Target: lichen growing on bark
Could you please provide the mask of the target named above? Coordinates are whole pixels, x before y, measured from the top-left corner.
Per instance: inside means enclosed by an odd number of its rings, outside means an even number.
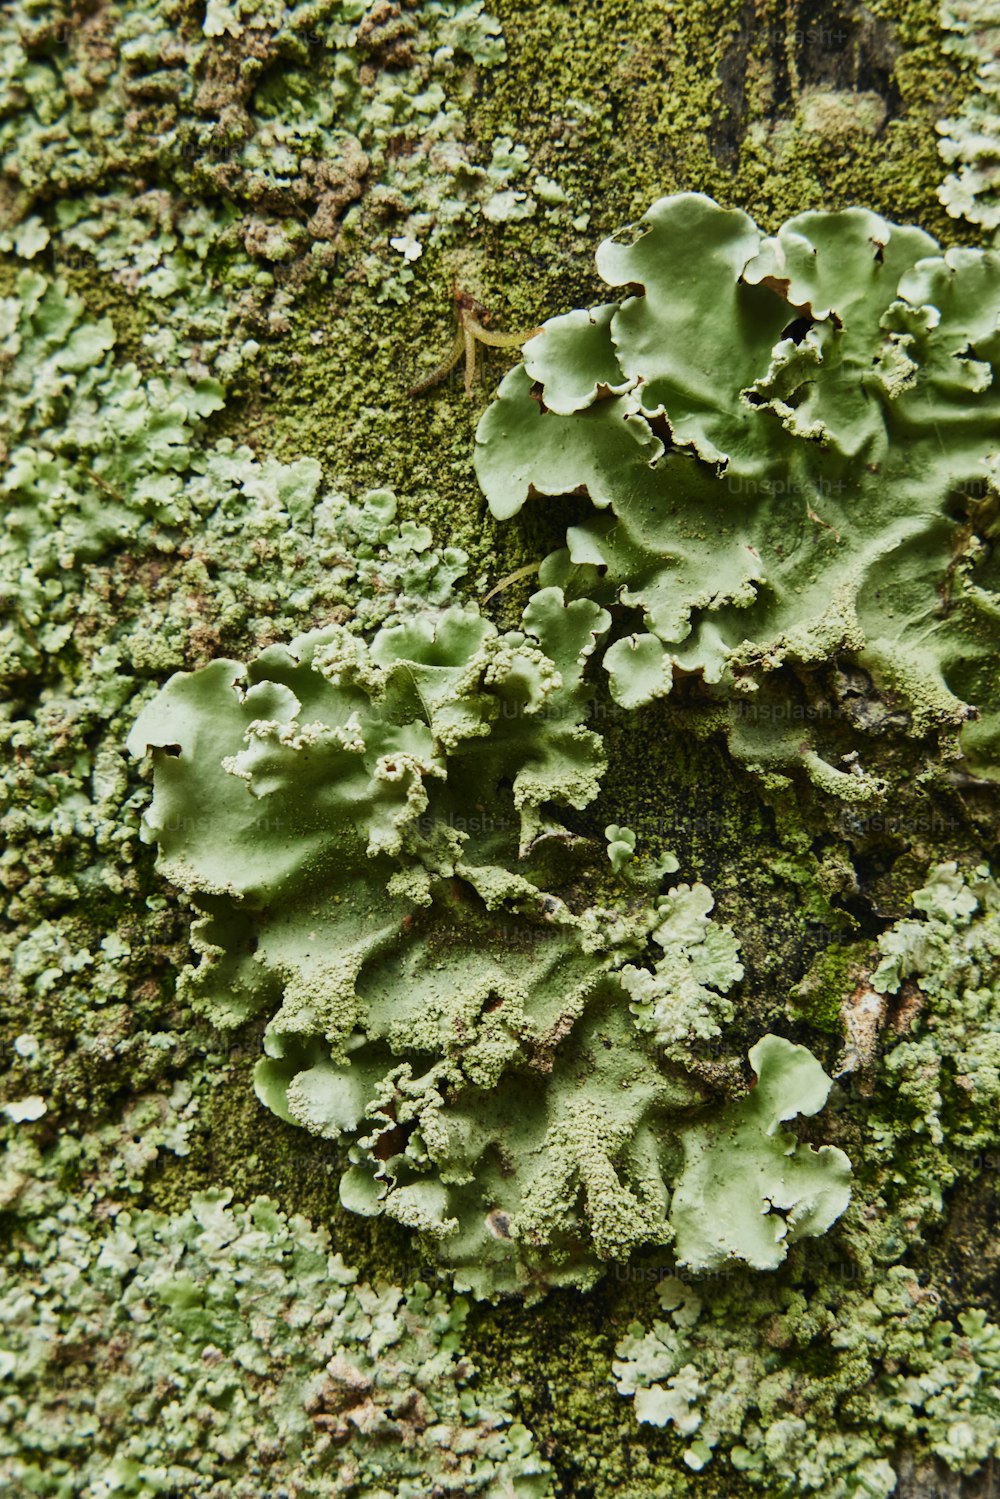
[[[72,1229],[72,1254],[92,1266],[116,1213],[154,1213],[162,1243],[190,1230],[190,1198],[229,1185],[238,1219],[260,1193],[329,1232],[362,1281],[403,1286],[435,1277],[416,1234],[341,1210],[335,1188],[346,1163],[336,1144],[283,1123],[252,1095],[263,1017],[223,1039],[175,991],[191,955],[186,900],[160,880],[138,828],[150,791],[122,748],[136,715],[170,673],[259,652],[336,621],[366,636],[402,612],[456,602],[455,580],[503,630],[514,627],[534,582],[530,571],[579,513],[491,525],[470,469],[470,415],[509,360],[484,360],[471,404],[458,380],[412,402],[402,396],[451,338],[454,280],[511,329],[606,298],[592,273],[592,245],[667,192],[704,191],[774,232],[791,214],[862,204],[892,220],[919,223],[946,245],[979,243],[980,230],[941,206],[938,119],[958,117],[977,64],[947,53],[936,0],[871,0],[865,7],[612,0],[593,8],[497,1],[487,14],[431,4],[325,8],[218,6],[245,34],[207,36],[205,4],[71,7],[43,0],[2,10],[0,290],[10,298],[24,269],[65,283],[85,322],[114,324],[113,368],[134,364],[144,390],[213,378],[227,404],[188,428],[189,457],[168,516],[137,512],[100,554],[47,572],[43,624],[6,617],[19,643],[0,716],[2,853],[4,1233],[19,1247],[33,1224],[95,1199]],[[871,989],[879,936],[901,920],[929,865],[956,860],[968,874],[987,856],[995,825],[993,792],[950,765],[924,775],[921,747],[856,667],[830,672],[825,734],[843,714],[842,751],[857,731],[890,788],[885,806],[824,810],[803,789],[763,792],[675,700],[633,713],[597,697],[591,717],[616,762],[580,822],[610,880],[604,828],[636,830],[638,855],[677,848],[685,882],[714,892],[713,922],[736,927],[747,976],[723,1035],[686,1046],[717,1111],[746,1094],[746,1050],[768,1030],[809,1045],[838,1081],[820,1121],[795,1126],[810,1144],[837,1143],[855,1161],[854,1203],[825,1236],[793,1245],[778,1271],[702,1277],[703,1382],[733,1380],[725,1340],[751,1356],[743,1473],[718,1454],[696,1472],[673,1428],[640,1425],[607,1376],[615,1343],[633,1320],[650,1325],[649,1287],[675,1267],[657,1250],[616,1265],[596,1291],[471,1309],[461,1343],[552,1463],[555,1491],[625,1499],[733,1499],[775,1487],[833,1493],[851,1460],[892,1461],[900,1499],[959,1490],[930,1448],[943,1439],[922,1407],[885,1400],[890,1363],[963,1386],[973,1369],[954,1339],[978,1307],[994,1322],[996,1250],[985,1183],[994,1157],[990,1094],[967,1092],[990,1076],[952,1065],[983,1013],[982,984],[943,1006],[951,1018],[932,1027],[930,991],[912,1036],[912,978],[894,996]],[[43,1464],[71,1494],[89,1474],[53,1412],[94,1393],[92,1345],[63,1337],[15,1439],[24,1453],[51,1439]],[[95,1344],[117,1349],[120,1290],[106,1270],[86,1283]],[[360,188],[314,256],[305,221],[337,186]],[[461,1422],[433,1429],[444,1462],[462,1472]],[[344,132],[360,140],[369,171],[332,181],[349,148]],[[113,1429],[122,1447],[151,1439],[126,1408]],[[170,1357],[201,1376],[200,1350],[179,1332]],[[335,1441],[318,1468],[332,1492],[343,1456]],[[288,154],[279,156],[277,96],[293,121]],[[33,427],[28,442],[58,449],[59,425]],[[962,1477],[962,1496],[987,1493],[986,1471]],[[814,723],[803,699],[780,722]],[[976,1461],[962,1413],[953,1438]],[[345,112],[318,119],[334,88]],[[894,1313],[895,1266],[908,1290]],[[285,1377],[273,1362],[257,1389]],[[115,422],[101,395],[99,429]],[[888,1066],[899,1050],[901,1093]]]
[[[633,633],[612,643],[605,657],[613,698],[630,708],[669,694],[676,679],[695,679],[724,707],[732,752],[767,771],[801,765],[818,785],[851,802],[872,799],[885,788],[867,770],[861,745],[836,763],[781,710],[819,664],[843,658],[859,662],[915,738],[946,730],[959,737],[971,770],[997,774],[1000,732],[992,690],[998,591],[993,554],[997,506],[996,431],[1000,257],[989,251],[946,251],[918,228],[900,228],[862,210],[802,214],[765,238],[745,213],[684,193],[655,203],[633,230],[602,242],[597,267],[610,286],[630,289],[623,301],[551,319],[531,341],[478,426],[477,472],[495,516],[508,520],[530,499],[585,494],[596,513],[568,528],[566,556],[551,569],[584,569],[575,586],[637,612]]]
[[[817,1150],[800,1144],[792,1131],[780,1128],[784,1121],[818,1112],[828,1100],[831,1082],[811,1052],[770,1034],[761,1039],[749,1053],[756,1080],[750,1096],[731,1105],[716,1118],[684,1134],[685,1162],[670,1207],[678,1265],[697,1270],[713,1270],[740,1258],[758,1269],[774,1269],[785,1257],[789,1246],[800,1238],[824,1233],[845,1209],[850,1198],[850,1163],[842,1150],[826,1145]]]
[[[934,1299],[922,1294],[909,1269],[894,1267],[876,1296],[866,1299],[854,1289],[844,1294],[839,1311],[868,1329],[868,1357],[874,1360],[878,1385],[865,1414],[880,1414],[867,1430],[847,1399],[841,1420],[824,1432],[811,1417],[809,1395],[818,1396],[821,1379],[809,1373],[804,1334],[810,1318],[801,1301],[774,1308],[770,1321],[741,1327],[734,1299],[725,1295],[713,1308],[704,1306],[696,1289],[670,1276],[656,1288],[663,1315],[648,1328],[636,1322],[617,1346],[613,1372],[619,1394],[633,1398],[636,1420],[658,1426],[672,1425],[684,1442],[683,1461],[695,1473],[720,1458],[761,1492],[822,1493],[833,1499],[885,1498],[899,1489],[893,1450],[899,1432],[920,1437],[954,1474],[976,1473],[996,1452],[997,1374],[1000,1364],[1000,1329],[980,1312],[961,1313],[957,1325],[937,1316]],[[834,1362],[850,1363],[851,1335],[840,1335],[812,1308],[813,1329],[834,1347]],[[784,1351],[782,1363],[764,1353],[768,1342]],[[838,1380],[827,1372],[826,1383],[831,1395]]]
[[[744,1318],[745,1291],[739,1284],[667,1277],[658,1289],[663,1317],[652,1324],[637,1320],[617,1347],[616,1378],[640,1422],[671,1423],[686,1442],[684,1461],[697,1471],[722,1450],[733,1467],[769,1493],[779,1484],[796,1493],[819,1490],[844,1498],[897,1492],[899,1434],[917,1439],[955,1475],[976,1473],[996,1457],[999,1414],[1000,1330],[980,1307],[954,1311],[924,1273],[924,1236],[945,1211],[943,1193],[963,1177],[991,1171],[1000,1141],[1000,893],[987,867],[963,873],[950,863],[935,867],[912,898],[913,910],[882,933],[861,990],[883,998],[871,1051],[879,1058],[879,1083],[865,1086],[855,1058],[841,1072],[863,1124],[856,1199],[867,1206],[849,1210],[840,1250],[832,1250],[824,1273],[814,1268],[754,1306]],[[809,1414],[821,1384],[838,1415],[828,1432]],[[734,1218],[719,1212],[707,1223],[725,1240]],[[809,1353],[823,1348],[821,1371],[809,1368]],[[861,1381],[851,1362],[860,1357],[868,1371]]]
[[[565,819],[594,800],[605,764],[600,740],[583,722],[590,696],[585,667],[611,620],[600,606],[547,587],[530,598],[518,630],[502,634],[475,610],[418,611],[364,640],[337,625],[269,649],[246,668],[227,660],[172,679],[141,715],[128,740],[134,755],[153,749],[155,796],[145,825],[160,849],[160,867],[204,912],[194,932],[201,959],[183,989],[218,1024],[232,1026],[263,1009],[270,1015],[255,1079],[259,1098],[283,1118],[327,1139],[350,1141],[350,1162],[339,1187],[343,1204],[367,1216],[383,1212],[436,1238],[440,1255],[478,1295],[547,1284],[590,1285],[605,1262],[670,1237],[665,1208],[683,1114],[705,1101],[702,1088],[679,1065],[734,1012],[724,995],[743,974],[733,933],[711,921],[712,895],[702,884],[656,892],[677,861],[632,860],[609,883],[600,845],[575,833]],[[673,1068],[660,1068],[657,1042],[668,1048]]]
[[[953,168],[939,188],[939,197],[951,215],[963,218],[996,235],[1000,228],[1000,17],[990,0],[945,0],[941,7],[941,21],[950,33],[946,48],[967,62],[972,76],[972,91],[957,115],[939,121],[937,128],[941,136],[940,150],[943,160]]]
[[[510,1392],[476,1380],[475,1366],[459,1351],[468,1306],[417,1283],[409,1289],[367,1283],[331,1249],[329,1236],[261,1196],[247,1206],[232,1206],[230,1189],[196,1193],[187,1210],[175,1216],[118,1206],[102,1229],[90,1231],[93,1194],[81,1194],[69,1209],[52,1190],[34,1208],[14,1244],[19,1284],[0,1297],[0,1374],[6,1386],[0,1425],[0,1475],[13,1495],[183,1493],[206,1499],[246,1499],[290,1485],[304,1499],[373,1494],[409,1499],[419,1493],[549,1499],[552,1472],[510,1410]],[[52,1373],[86,1348],[89,1379],[53,1382]]]

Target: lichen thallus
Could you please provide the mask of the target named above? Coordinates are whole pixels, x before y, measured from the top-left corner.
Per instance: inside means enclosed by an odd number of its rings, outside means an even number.
[[[486,326],[490,318],[489,312],[468,293],[453,285],[453,294],[457,326],[454,340],[446,358],[427,375],[409,388],[408,395],[414,396],[422,394],[444,380],[464,356],[465,362],[464,385],[466,396],[472,397],[476,366],[476,344],[494,348],[517,348],[540,332],[540,327],[514,333],[501,333],[493,331]]]

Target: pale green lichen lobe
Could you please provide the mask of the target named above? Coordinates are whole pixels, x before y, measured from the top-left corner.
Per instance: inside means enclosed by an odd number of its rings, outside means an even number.
[[[802,1146],[780,1123],[796,1116],[814,1114],[825,1105],[832,1082],[808,1050],[768,1034],[749,1052],[757,1078],[749,1097],[729,1106],[718,1119],[685,1134],[685,1165],[670,1206],[678,1264],[697,1270],[715,1270],[738,1258],[759,1269],[773,1269],[786,1257],[788,1245],[800,1238],[824,1233],[846,1208],[850,1197],[850,1162],[839,1148]]]

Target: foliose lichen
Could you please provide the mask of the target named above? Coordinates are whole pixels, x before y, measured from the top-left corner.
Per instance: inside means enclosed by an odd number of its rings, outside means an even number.
[[[747,216],[695,193],[658,200],[636,227],[601,244],[597,269],[612,286],[629,288],[624,300],[554,318],[529,343],[478,426],[476,467],[494,515],[508,519],[532,498],[586,495],[595,513],[567,529],[567,550],[550,558],[542,577],[639,613],[633,632],[615,638],[604,654],[612,695],[628,708],[695,686],[728,733],[732,752],[773,777],[799,765],[821,787],[848,801],[872,800],[885,788],[865,767],[864,738],[830,756],[787,708],[818,697],[816,675],[841,658],[860,664],[911,737],[937,736],[977,774],[996,775],[999,725],[992,674],[997,645],[996,529],[1000,257],[993,251],[941,250],[930,236],[860,209],[802,214],[765,237]],[[847,716],[828,704],[839,729]]]
[[[663,191],[695,187],[748,207],[770,229],[799,208],[865,202],[958,239],[972,233],[938,207],[935,121],[955,87],[931,0],[883,0],[817,15],[814,7],[721,5],[500,6],[512,57],[500,65],[497,27],[480,12],[465,48],[460,8],[367,6],[376,23],[345,46],[295,12],[301,67],[275,5],[219,7],[245,35],[205,37],[206,6],[13,4],[0,14],[3,59],[16,81],[4,98],[0,238],[6,294],[23,266],[65,279],[89,323],[114,322],[116,359],[165,384],[213,379],[226,388],[227,407],[188,424],[181,484],[159,521],[119,496],[131,521],[88,561],[65,550],[45,578],[45,612],[8,658],[0,772],[5,1163],[0,1184],[18,1331],[55,1300],[21,1254],[30,1237],[83,1264],[100,1255],[110,1221],[153,1210],[159,1243],[195,1235],[187,1200],[228,1182],[244,1204],[266,1190],[290,1217],[306,1208],[369,1282],[413,1280],[422,1239],[338,1211],[339,1147],[257,1110],[246,1073],[260,1047],[253,1022],[226,1043],[174,996],[174,977],[188,959],[186,902],[157,879],[137,831],[149,795],[122,747],[137,710],[171,671],[254,653],[336,619],[362,631],[459,600],[454,538],[470,552],[472,593],[537,557],[534,527],[484,525],[467,461],[467,404],[456,389],[417,405],[395,397],[447,341],[448,287],[456,274],[514,327],[589,299],[587,211],[605,232]],[[943,1382],[934,1437],[974,1466],[991,1408],[957,1337],[995,1265],[984,1173],[995,1160],[996,1101],[988,1079],[952,1062],[989,1023],[988,978],[963,991],[960,973],[989,970],[988,924],[973,915],[933,1025],[911,977],[883,996],[869,982],[881,956],[854,941],[842,982],[826,968],[821,1011],[830,1031],[855,1010],[866,1016],[864,1060],[792,1022],[841,1079],[821,1120],[795,1127],[815,1144],[834,1139],[855,1162],[854,1203],[825,1237],[793,1245],[777,1271],[700,1273],[702,1380],[728,1381],[766,1490],[833,1492],[849,1472],[848,1449],[891,1464],[905,1493],[910,1452],[925,1463],[928,1401],[887,1414],[880,1378],[893,1361]],[[911,889],[900,867],[973,852],[954,830],[972,793],[960,774],[920,835],[906,805],[834,813],[850,840],[816,858],[777,850],[810,846],[789,799],[765,803],[715,743],[706,750],[674,733],[672,709],[635,719],[640,751],[587,828],[596,848],[587,887],[641,864],[648,829],[691,818],[683,879],[709,885],[741,938],[740,962],[768,950],[767,981],[695,1002],[725,1033],[703,1041],[654,1041],[713,1077],[713,1110],[738,1099],[744,1051],[770,1025],[781,1031],[801,926],[783,919],[790,892],[813,936],[834,943],[884,925],[883,893]],[[642,1258],[618,1265],[597,1293],[475,1310],[463,1336],[560,1469],[557,1489],[630,1499],[747,1494],[748,1478],[720,1456],[695,1474],[666,1430],[632,1421],[607,1379],[610,1326],[633,1318]],[[65,1491],[92,1482],[107,1450],[87,1427],[95,1364],[108,1386],[123,1335],[156,1331],[121,1324],[122,1278],[105,1270],[85,1281],[91,1342],[61,1338],[44,1370],[7,1386],[21,1460]],[[354,77],[367,175],[344,174],[339,239],[303,233],[326,186],[301,153],[307,143],[334,179],[352,148],[336,134],[354,106],[317,126],[335,67]],[[857,718],[863,755],[906,724],[851,665],[836,705]],[[269,87],[281,69],[295,83],[296,139],[268,160]],[[149,1453],[154,1434],[135,1380],[114,1413],[110,1442]],[[169,1350],[147,1340],[148,1361],[193,1389],[202,1345],[173,1324]],[[465,1473],[466,1423],[443,1420],[420,1466]],[[160,133],[154,92],[161,63],[182,76],[177,131]],[[121,61],[135,26],[168,35],[181,60]],[[248,1397],[228,1438],[282,1431]],[[60,451],[59,413],[50,425],[17,425],[21,445]],[[269,1373],[244,1377],[255,1393],[287,1385],[280,1326]],[[774,722],[830,726],[811,703],[778,701]],[[198,101],[223,51],[240,60],[241,77]],[[394,1488],[396,1468],[371,1477],[369,1440],[353,1430],[366,1487]],[[760,1444],[777,1381],[793,1421]],[[173,1429],[160,1405],[162,1439],[147,1468],[170,1466]],[[664,786],[646,768],[662,722],[666,734]],[[247,1461],[243,1452],[209,1482],[228,1495]],[[905,1315],[892,1315],[886,1291],[907,1269]],[[247,108],[253,164],[228,127]],[[118,419],[101,383],[93,391],[106,435]],[[949,1426],[949,1390],[964,1383],[974,1394]],[[343,1456],[336,1436],[320,1488],[328,1493]],[[605,854],[600,828],[628,822],[640,836],[612,838]],[[948,1356],[927,1362],[934,1320]],[[448,104],[428,114],[426,92],[437,81]],[[364,493],[395,480],[400,503]],[[747,1362],[726,1361],[735,1328]],[[622,721],[599,711],[611,743]],[[903,1092],[885,1064],[899,1052]],[[406,1445],[377,1455],[409,1463]],[[246,93],[259,52],[265,73]],[[632,967],[655,969],[655,947]],[[411,23],[416,64],[403,57]]]
[[[544,213],[568,220],[571,210],[559,185],[529,166],[525,147],[498,135],[484,163],[467,138],[466,109],[481,76],[506,56],[501,28],[479,0],[439,0],[418,7],[362,0],[214,0],[204,9],[175,0],[149,0],[138,8],[109,5],[80,25],[70,4],[36,5],[20,0],[7,8],[0,32],[4,61],[0,82],[0,151],[11,163],[8,194],[16,207],[19,252],[45,242],[53,225],[119,276],[176,300],[170,320],[183,325],[185,302],[205,303],[205,281],[225,263],[227,283],[253,298],[278,290],[271,309],[279,318],[294,289],[348,252],[354,278],[370,286],[379,300],[404,301],[414,280],[413,264],[427,248],[452,241],[458,227],[481,218],[497,223]],[[151,179],[170,183],[171,193],[150,186]]]
[[[836,1312],[821,1293],[809,1308],[802,1293],[789,1291],[768,1317],[742,1326],[730,1296],[705,1305],[693,1286],[669,1276],[656,1288],[663,1315],[648,1330],[636,1322],[617,1346],[613,1370],[620,1395],[633,1398],[637,1421],[671,1427],[684,1439],[683,1462],[697,1473],[721,1453],[736,1472],[767,1493],[822,1494],[833,1499],[869,1499],[897,1491],[896,1444],[901,1434],[917,1440],[956,1473],[974,1473],[996,1451],[1000,1330],[980,1312],[961,1313],[956,1324],[939,1316],[936,1297],[921,1290],[909,1267],[895,1267],[872,1298],[852,1288],[842,1292]],[[851,1328],[865,1328],[863,1358],[873,1361],[872,1382],[867,1392],[851,1395],[850,1363],[862,1352]],[[829,1349],[821,1373],[809,1370],[809,1336]],[[818,1407],[835,1399],[838,1418],[827,1426]]]
[[[957,115],[941,120],[936,127],[940,135],[939,150],[944,161],[953,168],[939,188],[939,198],[953,217],[964,219],[996,234],[1000,229],[1000,15],[993,0],[945,0],[941,7],[941,22],[949,34],[945,46],[950,53],[969,62],[973,76],[972,90]]]
[[[725,994],[743,976],[733,933],[710,920],[713,898],[701,883],[657,891],[677,862],[619,858],[636,840],[610,828],[611,871],[598,842],[573,831],[571,815],[594,799],[604,765],[600,738],[586,726],[586,663],[610,621],[600,606],[547,587],[531,597],[519,630],[504,633],[471,608],[417,613],[364,639],[337,625],[268,649],[246,668],[227,660],[173,678],[143,712],[128,741],[134,755],[153,748],[155,795],[145,823],[164,874],[195,896],[200,963],[186,975],[185,993],[222,1026],[271,1011],[255,1081],[260,1098],[284,1118],[351,1147],[340,1199],[356,1212],[387,1214],[438,1239],[441,1255],[478,1294],[555,1283],[590,1284],[606,1261],[672,1237],[666,1210],[684,1116],[707,1096],[684,1066],[697,1042],[718,1035],[733,1009]]]
[[[304,1499],[380,1494],[392,1499],[414,1499],[424,1493],[545,1499],[552,1491],[550,1470],[511,1408],[511,1392],[476,1380],[475,1365],[460,1352],[467,1303],[446,1299],[419,1282],[409,1289],[366,1282],[331,1249],[329,1234],[261,1197],[247,1206],[231,1205],[232,1191],[219,1188],[196,1194],[185,1211],[172,1215],[100,1200],[92,1191],[66,1203],[50,1185],[21,1221],[13,1245],[19,1276],[0,1296],[0,1476],[14,1495],[140,1496],[168,1492],[213,1499],[293,1491]],[[96,1206],[105,1220],[95,1234],[90,1218]]]
[[[850,1198],[850,1163],[842,1150],[828,1145],[816,1150],[799,1142],[781,1123],[798,1115],[813,1115],[826,1103],[832,1083],[810,1051],[773,1035],[765,1037],[749,1052],[757,1083],[748,1097],[725,1108],[717,1118],[685,1133],[685,1165],[670,1206],[678,1264],[698,1270],[718,1269],[737,1257],[759,1269],[773,1269],[784,1259],[789,1245],[801,1237],[823,1234],[844,1211]]]
[[[913,903],[920,916],[896,922],[879,940],[880,961],[871,976],[871,989],[906,1006],[911,1017],[904,1034],[888,1052],[883,1063],[899,1100],[901,1116],[911,1116],[911,1129],[972,1158],[995,1143],[998,1133],[990,1115],[1000,1101],[1000,888],[985,865],[965,876],[951,863],[933,868],[926,885],[915,893]]]
[[[947,1216],[946,1195],[964,1181],[983,1184],[1000,1142],[1000,893],[987,867],[962,871],[951,862],[933,867],[913,898],[914,915],[900,918],[878,938],[869,968],[846,1006],[870,996],[877,1019],[868,1038],[870,1074],[848,1053],[837,1116],[854,1142],[854,1200],[810,1264],[791,1249],[780,1276],[747,1280],[721,1252],[736,1214],[717,1212],[704,1225],[715,1234],[694,1239],[703,1268],[695,1275],[670,1274],[658,1286],[662,1318],[634,1322],[618,1345],[614,1372],[620,1393],[634,1398],[638,1421],[671,1427],[682,1441],[681,1460],[698,1472],[721,1453],[745,1479],[767,1492],[816,1493],[850,1499],[899,1491],[901,1442],[958,1474],[976,1474],[996,1455],[1000,1413],[1000,1331],[982,1306],[956,1306],[927,1270],[932,1233]],[[715,1123],[720,1145],[755,1095]]]
[[[63,592],[60,576],[134,534],[142,518],[177,519],[173,505],[191,456],[191,443],[209,415],[223,405],[222,387],[210,378],[192,381],[180,372],[145,380],[133,362],[116,364],[112,352],[116,334],[110,319],[88,320],[82,301],[60,284],[26,268],[18,277],[14,295],[0,301],[4,401],[0,427],[3,466],[0,476],[9,516],[0,548],[0,610],[4,616],[0,669],[6,677],[37,664],[40,651],[57,651],[72,634],[73,622],[51,609]]]
[[[341,605],[349,584],[359,627],[378,622],[407,598],[442,605],[468,562],[459,547],[434,548],[430,530],[411,521],[398,523],[396,497],[385,490],[350,497],[320,490],[322,467],[311,457],[282,463],[226,438],[209,441],[206,421],[225,406],[227,386],[206,372],[191,374],[182,350],[168,350],[162,374],[115,358],[116,329],[111,317],[89,318],[83,302],[60,282],[25,267],[17,277],[13,294],[0,302],[4,357],[1,484],[9,519],[0,543],[0,676],[15,682],[72,645],[79,623],[84,567],[128,545],[134,566],[145,562],[153,574],[179,551],[187,558],[186,583],[196,597],[205,594],[211,577],[219,612],[274,611],[275,594],[258,586],[253,574],[272,552],[281,552],[291,584],[284,593],[298,611],[321,599]],[[250,529],[257,555],[250,567],[231,572],[229,538]],[[105,644],[104,664],[144,665],[144,647]],[[163,632],[156,647],[163,665],[171,658]],[[195,517],[200,528],[196,547],[187,536]],[[113,569],[109,581],[119,584],[122,572]]]

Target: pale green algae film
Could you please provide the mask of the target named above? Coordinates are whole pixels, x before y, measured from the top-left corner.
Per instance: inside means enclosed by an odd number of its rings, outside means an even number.
[[[379,729],[377,675],[407,676],[384,656],[406,621],[482,598],[495,581],[550,552],[585,511],[495,535],[482,520],[469,457],[475,408],[450,386],[420,405],[401,393],[450,343],[453,274],[514,328],[606,298],[590,269],[594,244],[666,191],[696,188],[749,211],[769,233],[793,213],[857,203],[975,245],[988,218],[945,197],[935,121],[970,118],[978,21],[956,63],[932,6],[813,15],[661,6],[485,14],[480,6],[234,6],[18,7],[4,13],[5,275],[3,661],[9,703],[4,777],[7,1161],[2,1191],[14,1270],[4,1302],[4,1478],[23,1493],[427,1492],[564,1493],[904,1493],[932,1458],[954,1474],[983,1472],[996,1428],[997,1333],[990,1323],[979,1180],[996,1153],[996,891],[980,865],[995,804],[947,764],[947,713],[928,738],[847,659],[803,682],[777,672],[771,724],[805,723],[823,758],[857,751],[887,800],[850,812],[770,766],[766,794],[719,749],[728,722],[699,701],[637,709],[655,668],[614,701],[604,696],[590,629],[544,640],[521,613],[537,582],[511,585],[485,611],[498,629],[458,661],[440,701],[418,680],[434,741],[392,750],[448,766],[414,848],[380,853],[399,900],[416,902],[418,956],[441,944],[434,885],[465,859],[497,905],[462,912],[485,970],[505,936],[517,961],[501,978],[524,1019],[516,1045],[546,1058],[538,969],[555,953],[573,953],[598,1046],[608,983],[629,996],[620,1018],[665,1059],[672,1092],[637,1099],[638,1153],[622,1184],[640,1208],[594,1223],[582,1194],[565,1204],[555,1276],[610,1264],[664,1180],[685,1171],[684,1137],[645,1120],[690,1118],[691,1089],[744,1120],[749,1051],[770,1031],[814,1052],[837,1082],[816,1121],[791,1120],[797,1154],[835,1150],[854,1162],[853,1202],[825,1235],[792,1239],[780,1269],[677,1281],[670,1247],[639,1254],[592,1293],[464,1310],[411,1227],[364,1229],[336,1203],[342,1173],[367,1169],[299,1126],[271,1124],[250,1091],[263,1036],[251,1020],[225,1042],[199,1016],[190,921],[137,835],[150,798],[123,749],[139,708],[173,672],[268,656],[267,681],[297,635],[335,626],[357,642],[389,637],[366,678],[336,682]],[[539,785],[503,813],[448,804],[456,763],[486,699],[498,704],[494,760],[513,769],[554,743],[543,764],[575,794],[546,833],[523,889],[511,884]],[[252,778],[298,763],[286,696],[265,731],[219,751]],[[286,949],[256,968],[264,1023],[281,1004],[301,1031],[308,993],[289,1014]],[[989,568],[989,490],[959,525],[973,583]],[[486,1081],[518,1061],[496,1024],[478,1022],[472,1049]],[[545,576],[549,622],[570,611],[572,578]],[[526,1270],[541,1294],[554,1246],[538,1242]],[[544,105],[524,115],[525,78],[545,76]],[[560,1109],[576,1105],[555,1061],[548,1086]],[[566,682],[570,643],[596,696]],[[391,661],[421,666],[412,634]],[[168,830],[180,846],[195,832],[179,813]],[[430,1117],[434,1078],[413,1103]],[[452,837],[427,850],[434,818]],[[671,1070],[699,1058],[696,1083]]]

